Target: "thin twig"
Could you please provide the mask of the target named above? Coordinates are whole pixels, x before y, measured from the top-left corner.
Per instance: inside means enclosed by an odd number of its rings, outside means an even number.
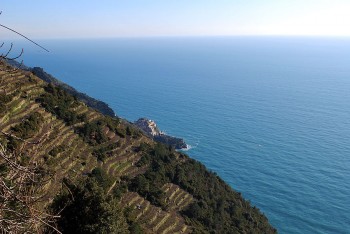
[[[48,50],[42,46],[30,39],[24,35],[18,32],[17,31],[10,28],[4,25],[0,24],[0,27],[2,27],[15,33],[21,36],[34,44],[48,52],[50,51]]]

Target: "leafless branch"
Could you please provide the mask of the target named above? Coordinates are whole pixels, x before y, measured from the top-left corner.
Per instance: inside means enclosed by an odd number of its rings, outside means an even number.
[[[41,175],[36,164],[25,166],[21,165],[18,160],[16,155],[8,152],[2,144],[0,144],[0,165],[3,171],[5,167],[6,172],[1,172],[0,181],[0,230],[4,233],[8,234],[17,233],[41,233],[42,227],[50,228],[58,233],[62,233],[54,226],[54,221],[60,216],[49,214],[37,208],[40,196],[37,190],[40,189],[40,179]]]
[[[30,39],[24,35],[20,33],[15,30],[13,30],[13,29],[1,24],[0,23],[0,27],[2,27],[15,33],[19,35],[29,41],[41,48],[46,51],[49,52],[49,50],[48,50],[34,41]]]
[[[42,49],[48,52],[50,51],[48,50],[39,44],[32,40],[26,36],[13,29],[2,24],[0,24],[0,27],[4,28],[24,38]],[[0,57],[0,61],[5,60],[15,60],[19,58],[23,55],[24,51],[23,48],[22,48],[20,53],[17,56],[13,57],[9,57],[10,52],[12,51],[13,46],[12,42],[10,47],[5,54],[1,54]],[[20,68],[14,68],[13,70],[11,69],[10,68],[9,72],[15,72]],[[0,46],[1,49],[3,47],[5,43],[3,41],[2,44]],[[2,13],[2,11],[0,11],[0,16]]]

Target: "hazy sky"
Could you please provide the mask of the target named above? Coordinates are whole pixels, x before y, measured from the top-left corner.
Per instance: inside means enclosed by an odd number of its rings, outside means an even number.
[[[65,38],[80,37],[161,36],[191,36],[214,35],[314,35],[337,36],[350,36],[350,0],[98,0],[62,0],[58,1],[48,0],[1,0],[0,10],[4,12],[0,16],[0,23],[11,27],[22,32],[32,38]],[[10,34],[0,28],[0,36],[5,37]]]

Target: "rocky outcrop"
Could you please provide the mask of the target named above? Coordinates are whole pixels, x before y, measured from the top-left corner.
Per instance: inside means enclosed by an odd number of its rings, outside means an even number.
[[[134,124],[149,136],[155,140],[155,141],[163,143],[171,146],[175,148],[176,149],[187,149],[187,145],[183,139],[171,136],[170,136],[159,130],[159,129],[154,121],[146,118],[141,118],[134,122]]]
[[[159,135],[163,134],[162,133],[158,128],[156,124],[153,120],[150,120],[146,118],[141,118],[134,122],[134,124],[142,130],[148,135],[152,137]]]

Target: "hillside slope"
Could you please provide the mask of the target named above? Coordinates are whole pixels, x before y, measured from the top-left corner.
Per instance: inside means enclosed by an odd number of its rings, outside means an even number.
[[[36,76],[46,82],[60,87],[72,95],[77,97],[80,101],[84,102],[86,105],[95,109],[106,115],[113,117],[116,115],[114,111],[104,102],[91,97],[84,93],[82,93],[78,91],[69,85],[57,79],[42,69],[44,68],[38,67],[29,67],[20,63],[15,60],[6,60],[7,63],[15,67],[21,67],[22,70],[32,72]]]
[[[164,145],[154,142],[140,131],[125,121],[102,114],[90,108],[60,88],[50,85],[38,78],[30,72],[8,68],[6,64],[0,63],[0,141],[9,150],[17,154],[23,163],[41,165],[48,181],[40,190],[43,200],[39,207],[44,210],[50,207],[57,194],[64,191],[64,181],[69,181],[73,184],[78,184],[86,177],[95,176],[105,194],[117,200],[129,227],[125,232],[137,233],[133,227],[139,225],[138,232],[145,233],[275,233],[276,231],[268,222],[267,218],[256,208],[251,205],[214,173],[208,171],[202,164],[175,150]]]

